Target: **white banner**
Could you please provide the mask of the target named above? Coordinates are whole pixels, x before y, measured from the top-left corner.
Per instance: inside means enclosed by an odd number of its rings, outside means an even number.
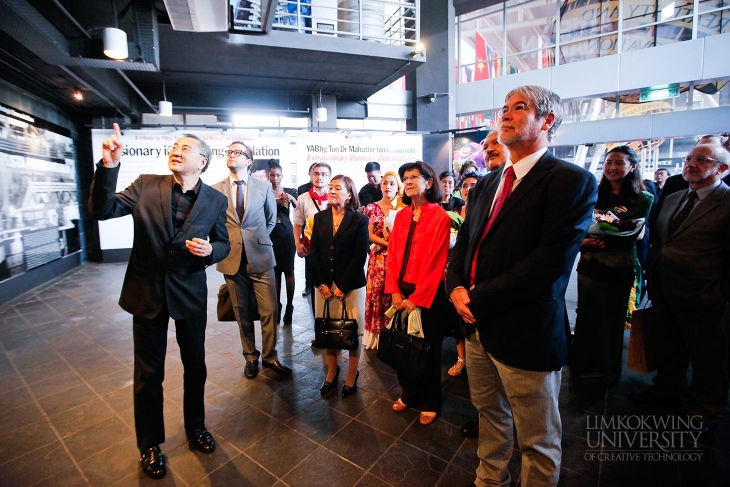
[[[372,135],[353,133],[348,136],[341,134],[306,133],[297,135],[296,144],[297,174],[297,181],[301,184],[309,181],[308,169],[314,162],[324,162],[332,166],[332,175],[343,174],[352,178],[358,189],[367,184],[367,178],[364,169],[366,164],[371,161],[378,162],[381,166],[381,173],[390,170],[396,171],[402,164],[422,159],[422,139],[420,135]]]
[[[125,146],[116,191],[124,190],[141,174],[169,174],[168,163],[168,154],[174,142],[188,132],[200,137],[211,146],[214,156],[202,178],[205,183],[213,184],[229,176],[225,161],[225,151],[233,141],[242,141],[253,149],[255,160],[278,159],[284,170],[284,186],[294,188],[309,181],[308,168],[313,162],[326,162],[333,168],[333,175],[344,174],[352,178],[358,189],[368,183],[364,169],[366,162],[375,161],[380,163],[382,171],[396,170],[404,163],[422,159],[422,141],[420,135],[391,135],[387,136],[360,134],[334,134],[302,133],[296,134],[296,146],[292,143],[293,137],[288,134],[270,134],[253,131],[200,131],[124,130],[122,138]],[[133,227],[131,216],[99,222],[101,249],[123,249],[133,247]],[[101,142],[112,134],[111,130],[92,130],[93,153],[95,162],[101,160]]]
[[[284,169],[286,186],[294,186],[294,151],[288,134],[261,134],[257,131],[218,131],[173,130],[169,131],[151,130],[123,130],[124,149],[116,191],[122,191],[127,187],[141,174],[170,174],[168,167],[168,154],[174,142],[187,133],[194,134],[209,144],[213,152],[213,157],[208,168],[201,178],[205,183],[210,185],[225,179],[229,173],[225,163],[226,157],[225,152],[233,141],[242,141],[252,148],[255,160],[278,159]],[[133,240],[133,225],[131,216],[99,222],[101,249],[118,249],[131,248]],[[101,142],[112,134],[112,130],[94,129],[92,133],[92,140],[94,160],[98,162],[101,158]]]

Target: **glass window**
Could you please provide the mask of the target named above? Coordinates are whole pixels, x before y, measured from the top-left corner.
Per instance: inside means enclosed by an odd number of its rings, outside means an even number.
[[[697,36],[698,38],[712,35],[722,34],[730,32],[730,9],[723,10],[701,15],[698,17]]]
[[[529,55],[508,57],[506,65],[508,74],[552,66],[554,62],[554,49],[546,49],[555,46],[555,35],[557,8],[557,2],[553,0],[511,0],[506,2],[507,56],[511,54],[529,53]]]
[[[687,19],[630,30],[623,33],[623,40],[621,48],[622,52],[634,51],[647,48],[674,43],[691,39],[692,35],[691,28],[691,19]]]
[[[501,76],[499,59],[503,54],[504,50],[503,33],[503,14],[500,5],[482,11],[483,15],[461,23],[461,41],[459,45],[460,56],[459,63],[461,67],[461,82],[465,83]]]
[[[616,54],[617,52],[617,34],[611,34],[613,35],[601,36],[560,45],[560,64],[564,64]]]
[[[612,1],[585,2],[577,0],[568,0],[561,5],[560,39],[562,43],[577,39],[596,36],[602,34],[617,32],[618,28],[618,2]]]
[[[730,7],[730,0],[699,0],[698,5],[698,11],[700,13],[721,8],[725,8]]]

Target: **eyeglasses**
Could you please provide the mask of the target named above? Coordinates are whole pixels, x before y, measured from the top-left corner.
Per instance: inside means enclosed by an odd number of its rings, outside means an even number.
[[[329,175],[329,173],[325,172],[316,172],[316,171],[311,174],[317,177],[321,176],[324,177],[328,177]]]
[[[519,112],[528,110],[530,108],[537,108],[534,106],[530,105],[523,102],[519,102],[512,108],[505,106],[501,109],[498,112],[500,116],[504,116],[506,113],[513,112]]]
[[[208,157],[206,155],[199,152],[196,152],[196,150],[190,146],[186,145],[180,146],[178,144],[174,144],[172,147],[171,152],[173,152],[179,149],[182,152],[186,154],[192,153],[196,153],[204,157]]]
[[[720,163],[721,161],[703,156],[695,156],[687,155],[683,160],[685,164],[689,163],[693,160],[697,163],[701,165],[706,164],[710,162],[713,162]]]
[[[247,153],[241,150],[226,150],[226,154],[229,156],[234,155],[232,156],[239,157],[242,155],[245,155],[249,160],[250,158]]]
[[[404,177],[400,180],[405,184],[409,184],[408,183],[414,182],[419,178],[421,178],[426,179],[421,175],[415,175],[413,176]]]

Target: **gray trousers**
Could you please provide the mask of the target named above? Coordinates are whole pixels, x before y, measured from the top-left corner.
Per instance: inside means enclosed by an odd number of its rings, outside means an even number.
[[[260,355],[263,362],[270,362],[277,359],[276,343],[277,339],[276,315],[278,302],[276,294],[274,273],[273,268],[260,273],[247,273],[243,264],[236,274],[224,276],[229,291],[240,333],[244,357],[248,361],[257,361]],[[260,318],[262,342],[261,353],[256,348],[253,308],[254,297],[257,303]]]
[[[513,423],[516,430],[522,461],[520,477],[521,485],[531,487],[554,486],[558,483],[561,460],[561,447],[562,427],[558,407],[558,398],[561,381],[561,371],[538,372],[522,370],[500,362],[486,352],[479,341],[477,330],[466,341],[466,359],[471,399],[479,414],[479,436],[477,453],[480,463],[476,471],[477,477],[475,483],[478,487],[493,486],[509,487],[511,479],[507,467],[513,451]]]

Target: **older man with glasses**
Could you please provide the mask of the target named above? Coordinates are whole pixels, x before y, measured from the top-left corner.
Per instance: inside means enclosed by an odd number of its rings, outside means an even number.
[[[503,169],[490,172],[470,192],[466,218],[450,255],[446,286],[456,310],[473,331],[466,344],[466,357],[471,399],[480,415],[478,452],[479,462],[475,486],[510,485],[510,474],[507,468],[512,456],[515,430],[522,456],[521,485],[536,487],[557,485],[561,462],[561,422],[558,406],[562,367],[567,363],[570,336],[565,303],[565,294],[573,264],[589,225],[597,194],[596,178],[583,169],[553,156],[546,148],[562,120],[562,105],[559,96],[539,86],[521,86],[507,93],[498,138],[509,150],[510,157]]]
[[[723,329],[722,317],[730,298],[730,277],[727,272],[730,261],[730,188],[720,179],[730,166],[730,153],[719,144],[696,145],[684,160],[682,176],[689,184],[688,190],[676,192],[666,198],[657,222],[657,232],[650,254],[649,294],[652,300],[655,317],[662,326],[657,345],[658,370],[650,389],[629,395],[631,400],[658,405],[680,406],[688,365],[692,363],[692,378],[689,388],[688,412],[698,420],[692,426],[705,431],[717,424],[727,404],[729,387],[727,336]]]
[[[187,135],[176,141],[169,153],[168,166],[172,175],[141,175],[125,190],[114,194],[124,145],[119,127],[115,122],[113,135],[102,142],[102,160],[97,166],[89,201],[90,214],[96,219],[103,220],[131,215],[134,222],[134,241],[119,303],[123,309],[133,315],[134,369],[134,420],[142,470],[148,477],[159,478],[166,476],[167,466],[159,446],[165,439],[163,412],[163,384],[169,319],[174,319],[177,340],[184,371],[184,390],[183,405],[184,423],[191,447],[205,453],[212,453],[217,445],[205,425],[204,388],[207,376],[204,345],[207,316],[207,300],[206,267],[223,259],[231,250],[225,223],[226,199],[201,181],[199,176],[207,169],[212,155],[210,147],[195,135]]]

